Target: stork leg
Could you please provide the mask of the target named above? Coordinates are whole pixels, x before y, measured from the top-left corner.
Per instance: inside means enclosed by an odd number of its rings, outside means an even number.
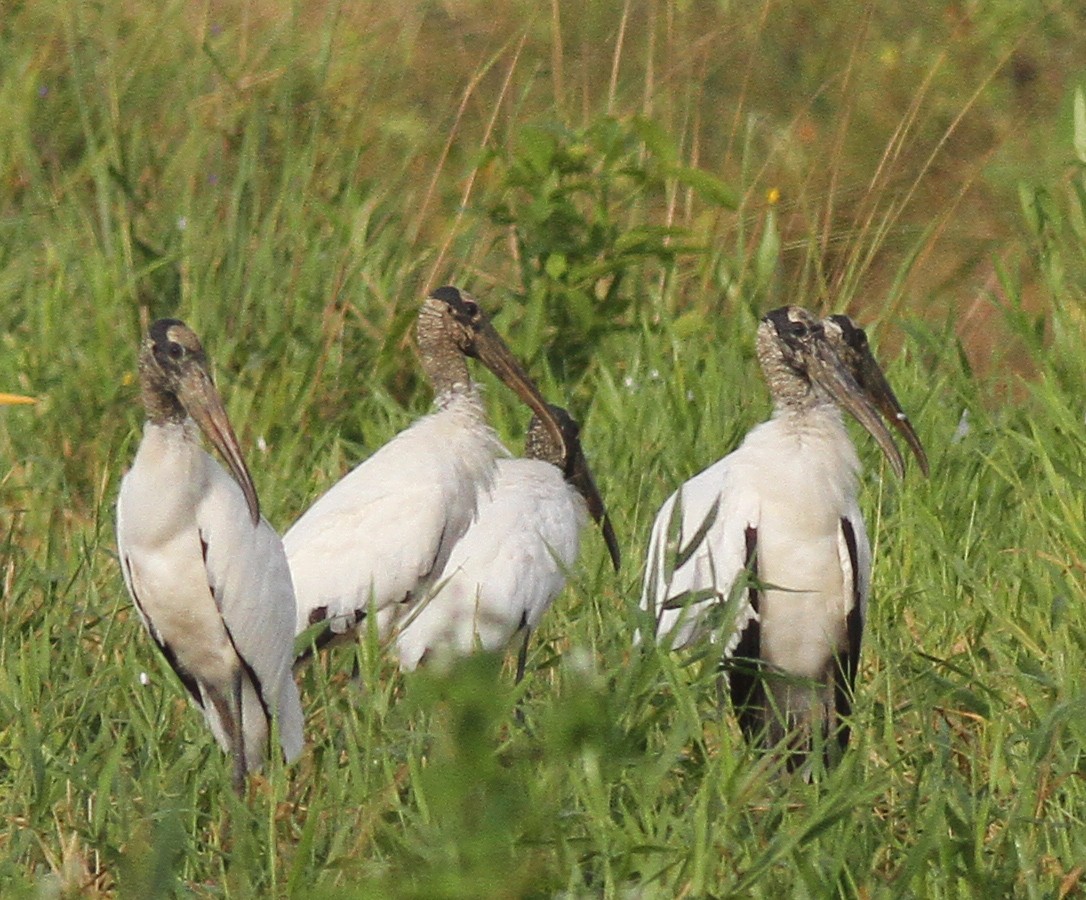
[[[229,698],[215,688],[208,688],[208,695],[218,714],[226,732],[233,764],[232,787],[239,796],[243,796],[247,770],[244,735],[242,719],[242,672],[238,668],[233,675]]]
[[[529,639],[531,634],[531,629],[527,627],[526,621],[524,621],[522,626],[524,633],[524,637],[518,652],[515,680],[516,685],[520,684],[525,673]],[[523,705],[524,697],[518,698],[514,712],[515,720],[522,728],[525,724]]]
[[[842,751],[846,748],[850,737],[850,728],[846,721],[851,712],[859,656],[861,624],[859,620],[859,609],[855,606],[849,613],[847,621],[849,648],[836,656],[833,665],[833,711],[829,718],[833,725],[833,730]]]
[[[522,680],[525,673],[529,639],[531,634],[531,630],[525,626],[524,629],[524,637],[517,658],[517,667],[515,679],[515,684],[519,685]]]
[[[246,750],[244,733],[242,689],[242,673],[239,668],[235,673],[232,688],[233,702],[237,713],[235,717],[235,733],[233,737],[234,755],[233,788],[240,795],[244,795],[245,781],[247,770]]]
[[[806,695],[807,702],[793,712],[789,712],[795,703],[794,693],[785,700],[779,713],[780,731],[776,743],[785,755],[787,772],[801,771],[805,780],[810,780],[813,766],[808,764],[817,748],[821,745],[826,766],[830,763],[827,742],[832,729],[831,704],[827,705],[827,689],[824,685],[806,683],[786,685],[786,690]]]

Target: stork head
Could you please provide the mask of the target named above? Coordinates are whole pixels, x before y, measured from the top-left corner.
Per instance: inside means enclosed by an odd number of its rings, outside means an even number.
[[[259,522],[260,512],[256,490],[240,449],[238,441],[211,376],[207,357],[197,336],[187,325],[177,319],[160,319],[153,323],[142,346],[139,364],[143,402],[149,419],[154,423],[183,422],[187,415],[193,419],[221,455],[242,490],[254,525]]]
[[[886,419],[901,435],[915,456],[924,475],[928,475],[929,469],[926,453],[908,416],[904,411],[872,352],[865,331],[857,325],[846,315],[836,313],[823,321],[827,336],[850,371],[857,383]]]
[[[439,394],[470,384],[464,357],[477,358],[524,401],[538,418],[556,446],[561,446],[563,439],[562,430],[533,381],[510,351],[474,298],[456,287],[444,286],[433,291],[424,302],[419,316],[417,337],[424,368]]]
[[[902,430],[914,451],[921,446],[907,419],[896,418],[901,409],[893,395],[886,396],[889,387],[869,350],[861,352],[854,332],[863,332],[849,322],[853,329],[847,337],[841,323],[832,318],[823,321],[800,307],[783,307],[771,311],[763,319],[758,331],[758,355],[776,405],[780,409],[804,410],[830,401],[851,413],[875,439],[899,477],[904,474],[904,461],[879,413],[887,415],[897,429]],[[926,472],[926,459],[921,448],[917,454]]]
[[[584,497],[589,513],[600,526],[615,570],[620,570],[621,555],[616,535],[602,499],[589,468],[579,440],[580,427],[564,408],[548,404],[548,410],[562,435],[561,443],[555,442],[549,430],[537,415],[533,415],[527,435],[525,453],[528,458],[541,460],[550,463],[561,470],[566,481]]]

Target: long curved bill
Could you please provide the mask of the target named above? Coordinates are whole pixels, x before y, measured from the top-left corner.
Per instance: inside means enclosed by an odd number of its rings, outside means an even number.
[[[0,405],[17,405],[32,404],[37,401],[33,398],[21,395],[6,393],[0,393]]]
[[[578,445],[574,450],[565,476],[567,481],[584,497],[590,514],[600,526],[615,572],[619,571],[621,563],[621,554],[616,535],[602,499],[581,449]]]
[[[474,345],[469,352],[489,369],[519,396],[545,426],[555,445],[568,451],[562,430],[555,416],[534,382],[511,352],[489,321],[485,321],[477,333]],[[568,458],[568,453],[563,453],[564,457]]]
[[[879,365],[868,349],[867,352],[859,352],[852,368],[854,377],[861,388],[877,408],[902,436],[915,456],[925,477],[929,474],[929,466],[925,451],[911,422],[902,408]]]
[[[808,366],[808,375],[822,387],[870,433],[884,453],[899,478],[904,476],[904,461],[900,452],[894,443],[890,432],[882,420],[873,400],[853,375],[848,367],[824,338],[814,344]]]
[[[179,398],[187,411],[220,454],[240,487],[245,498],[254,526],[260,522],[259,499],[249,471],[241,452],[240,446],[217,390],[206,372],[199,370],[188,374],[182,383]]]

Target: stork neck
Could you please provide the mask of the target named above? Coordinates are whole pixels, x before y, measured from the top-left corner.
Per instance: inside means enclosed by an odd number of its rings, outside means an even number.
[[[139,370],[141,397],[148,420],[155,425],[182,424],[187,418],[187,413],[177,396],[163,385],[157,369],[148,358],[148,350],[140,354]]]
[[[437,411],[443,411],[452,408],[463,412],[471,418],[486,423],[485,407],[478,386],[469,380],[467,384],[456,383],[446,390],[439,391],[435,394],[434,405]]]
[[[789,370],[782,368],[780,370],[766,373],[768,385],[774,406],[774,415],[787,416],[804,416],[821,407],[833,407],[833,403],[826,393],[806,379]]]
[[[446,395],[469,393],[474,390],[465,357],[453,336],[449,334],[441,317],[424,306],[418,320],[417,339],[422,367],[435,391],[439,405],[443,405],[440,399]]]
[[[809,392],[806,402],[783,403],[777,400],[774,407],[773,419],[781,421],[793,431],[825,430],[837,428],[843,429],[843,419],[840,408],[816,389]]]
[[[422,364],[424,372],[434,388],[436,399],[439,405],[444,405],[448,401],[442,399],[462,395],[476,394],[475,387],[470,376],[466,362],[457,349],[450,353],[428,354],[422,351]]]
[[[789,385],[786,391],[773,394],[775,414],[786,416],[808,416],[821,409],[836,409],[835,403],[825,393],[809,383],[796,379],[794,383]]]

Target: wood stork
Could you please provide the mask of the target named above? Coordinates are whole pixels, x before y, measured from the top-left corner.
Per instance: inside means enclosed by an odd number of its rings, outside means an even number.
[[[219,744],[233,757],[233,786],[241,793],[246,773],[260,768],[267,750],[271,716],[277,715],[281,748],[288,762],[298,757],[303,746],[303,715],[292,673],[295,602],[288,565],[279,536],[260,515],[257,493],[209,371],[208,361],[197,335],[181,321],[163,318],[152,325],[139,357],[140,384],[147,420],[134,463],[122,481],[117,504],[117,542],[124,581],[143,623],[205,717]],[[232,477],[199,445],[198,425],[226,461]]]
[[[757,352],[775,406],[771,419],[753,429],[737,449],[682,485],[661,507],[652,530],[641,606],[656,617],[658,638],[682,648],[705,634],[723,607],[736,610],[724,648],[731,698],[745,736],[775,747],[786,739],[800,753],[789,762],[800,762],[819,728],[824,738],[835,735],[843,750],[849,731],[839,718],[849,713],[870,587],[871,551],[857,499],[858,459],[838,407],[848,410],[876,440],[900,478],[905,464],[879,412],[903,435],[926,475],[927,462],[921,443],[871,353],[864,332],[844,315],[820,321],[804,309],[786,306],[766,314],[758,329]]]
[[[490,651],[502,651],[519,631],[524,633],[517,664],[517,682],[523,677],[529,637],[564,586],[578,555],[581,531],[589,515],[600,525],[616,572],[621,562],[615,533],[580,446],[578,424],[561,407],[551,407],[564,439],[558,444],[538,417],[533,415],[526,441],[526,459],[498,459],[494,491],[480,501],[477,520],[453,548],[431,596],[418,607],[395,639],[402,670],[412,670],[425,659],[468,655],[477,647]]]
[[[563,442],[561,432],[534,384],[506,347],[474,299],[453,286],[436,289],[422,304],[417,325],[417,339],[423,368],[435,391],[436,411],[415,422],[351,471],[319,498],[286,533],[284,541],[298,599],[297,633],[321,621],[327,626],[312,642],[318,648],[336,636],[357,628],[371,608],[376,612],[378,632],[384,637],[415,600],[423,598],[476,515],[478,498],[491,490],[497,456],[507,454],[487,422],[480,393],[468,374],[467,357],[477,358],[509,386],[539,415],[544,427],[557,443]]]

